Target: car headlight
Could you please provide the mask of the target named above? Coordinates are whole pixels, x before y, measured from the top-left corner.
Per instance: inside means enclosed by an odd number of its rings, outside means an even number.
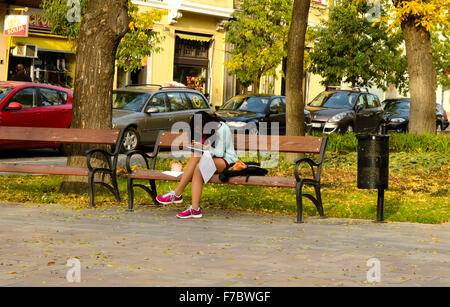
[[[394,118],[390,120],[390,122],[397,123],[402,123],[406,121],[404,118]]]
[[[247,123],[245,122],[238,122],[230,121],[232,122],[227,122],[227,125],[234,128],[241,128],[247,125]]]
[[[340,113],[335,115],[328,120],[329,123],[335,123],[340,121],[346,117],[347,115],[347,113],[343,112],[344,113]]]
[[[312,121],[312,117],[310,112],[306,110],[305,109],[304,115],[305,113],[305,122],[310,123]]]

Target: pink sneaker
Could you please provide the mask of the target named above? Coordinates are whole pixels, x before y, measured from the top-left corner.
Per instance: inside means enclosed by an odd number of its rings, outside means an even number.
[[[176,196],[174,191],[170,191],[169,193],[162,195],[156,197],[156,200],[161,204],[165,205],[172,204],[172,203],[179,204],[183,202],[183,198],[182,195],[178,196]]]
[[[202,211],[200,207],[199,210],[197,210],[193,209],[191,205],[187,210],[184,211],[177,214],[177,218],[183,219],[194,218],[201,218],[202,216]]]

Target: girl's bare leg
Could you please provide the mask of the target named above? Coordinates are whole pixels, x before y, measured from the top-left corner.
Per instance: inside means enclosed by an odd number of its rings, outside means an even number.
[[[203,186],[203,178],[200,170],[197,164],[196,166],[193,173],[192,180],[192,208],[196,210],[198,210]],[[215,164],[217,169],[217,172],[220,173],[226,168],[226,165],[223,159],[219,158],[213,158]],[[181,194],[176,194],[179,195]]]
[[[201,157],[197,157],[199,156],[193,154],[187,164],[185,168],[181,179],[178,186],[177,187],[174,191],[177,196],[181,195],[183,192],[185,188],[189,183],[193,177],[194,172],[196,168]]]

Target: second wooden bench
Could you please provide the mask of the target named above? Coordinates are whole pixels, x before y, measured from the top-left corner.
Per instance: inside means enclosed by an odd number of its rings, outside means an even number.
[[[49,164],[15,163],[0,163],[0,172],[7,173],[17,173],[51,175],[78,176],[88,176],[90,202],[88,206],[93,207],[95,202],[95,184],[105,185],[115,196],[120,203],[120,196],[117,183],[117,168],[119,152],[123,137],[123,131],[116,130],[82,129],[60,128],[9,127],[3,126],[0,129],[0,142],[10,141],[43,144],[74,144],[113,145],[116,149],[112,152],[102,149],[94,149],[87,151],[86,155],[87,159],[87,167],[81,167],[62,165]],[[106,161],[107,167],[94,167],[91,162],[93,157],[98,154],[102,156],[102,160]],[[96,174],[110,175],[111,179],[111,184],[94,180]]]

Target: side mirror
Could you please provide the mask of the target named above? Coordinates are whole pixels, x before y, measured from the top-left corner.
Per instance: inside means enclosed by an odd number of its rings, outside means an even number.
[[[9,103],[9,104],[7,108],[9,110],[19,110],[23,109],[23,107],[20,103],[16,102],[13,102]]]
[[[215,111],[218,111],[220,108],[221,107],[217,105],[215,106],[214,107]]]
[[[147,107],[146,113],[149,114],[155,113],[159,113],[159,109],[155,107],[149,107],[148,109]]]

